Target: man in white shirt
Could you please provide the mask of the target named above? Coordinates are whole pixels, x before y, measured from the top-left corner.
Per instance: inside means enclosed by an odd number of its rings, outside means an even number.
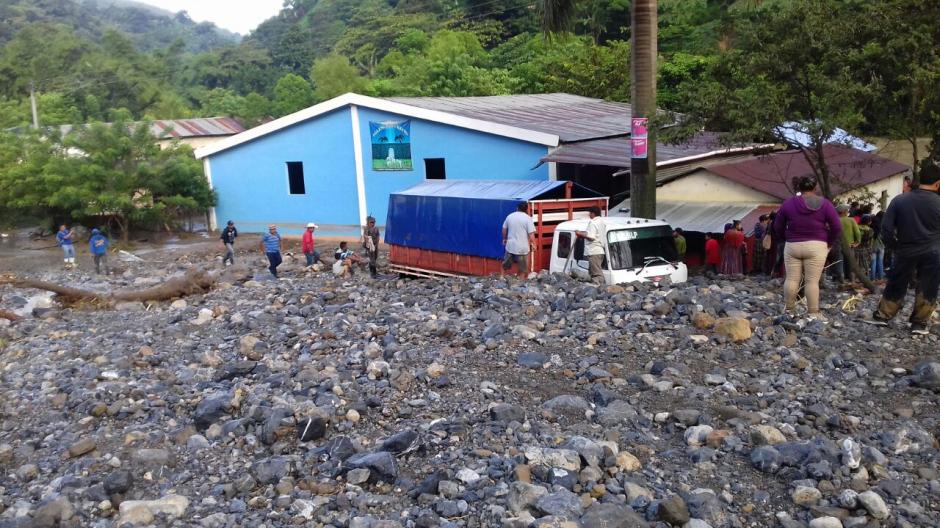
[[[535,228],[533,220],[526,212],[528,208],[527,203],[523,202],[518,205],[516,211],[508,215],[504,221],[502,228],[502,241],[506,251],[502,267],[503,274],[512,267],[514,261],[517,265],[519,276],[524,279],[528,273],[528,260],[530,252],[535,247]]]
[[[603,282],[603,263],[605,256],[605,252],[604,243],[606,235],[606,227],[599,207],[594,206],[589,209],[589,220],[586,231],[580,231],[575,234],[580,238],[585,239],[585,243],[584,254],[587,258],[589,262],[589,271],[592,281],[599,281]]]

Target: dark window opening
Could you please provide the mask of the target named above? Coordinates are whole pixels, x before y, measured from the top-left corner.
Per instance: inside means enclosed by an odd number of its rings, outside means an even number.
[[[558,240],[557,256],[560,258],[568,258],[570,253],[571,245],[571,240],[572,234],[569,232],[560,232]]]
[[[425,166],[426,179],[432,179],[441,180],[446,179],[445,164],[445,158],[424,158]]]
[[[585,238],[578,237],[575,242],[574,249],[574,259],[578,261],[587,260],[584,254],[585,244]]]
[[[305,187],[303,167],[303,162],[287,162],[287,166],[289,183],[289,192],[293,195],[301,195],[305,194]]]

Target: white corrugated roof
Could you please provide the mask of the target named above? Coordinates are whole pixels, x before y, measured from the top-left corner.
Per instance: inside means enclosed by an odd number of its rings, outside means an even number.
[[[681,228],[687,231],[718,233],[723,233],[725,224],[734,220],[743,219],[757,209],[766,208],[768,204],[750,203],[699,203],[658,201],[656,207],[656,218],[668,222],[672,226]],[[616,206],[611,208],[611,215],[624,216],[629,216],[629,199]]]

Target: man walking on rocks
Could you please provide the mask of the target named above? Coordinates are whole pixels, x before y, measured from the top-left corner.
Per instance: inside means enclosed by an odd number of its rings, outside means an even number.
[[[517,205],[517,210],[506,217],[502,227],[502,242],[505,248],[505,254],[502,269],[503,274],[512,267],[513,262],[517,263],[518,275],[524,279],[528,274],[528,265],[529,255],[535,246],[535,227],[532,218],[527,214],[528,206],[526,202],[522,202]]]
[[[602,218],[600,208],[596,206],[592,206],[589,210],[589,220],[586,231],[575,233],[580,238],[585,239],[585,246],[584,253],[587,257],[589,262],[589,273],[592,281],[599,282],[603,282],[603,265],[605,254],[604,241],[606,237],[606,228]]]
[[[106,273],[108,272],[107,259],[107,252],[109,245],[108,239],[97,229],[92,229],[92,235],[89,241],[89,248],[93,258],[96,271],[97,274],[101,274],[101,268],[104,267]]]
[[[72,269],[75,264],[75,251],[73,241],[74,229],[68,229],[66,225],[62,224],[56,236],[58,245],[62,248],[64,259],[65,269]]]
[[[222,232],[220,238],[225,249],[225,253],[223,259],[223,265],[224,267],[228,261],[234,266],[234,245],[235,239],[238,235],[237,230],[232,220],[229,220],[225,228]]]
[[[940,280],[940,193],[940,167],[930,162],[921,169],[920,186],[893,199],[882,220],[882,238],[886,246],[892,248],[897,259],[887,274],[888,281],[878,308],[873,317],[875,324],[885,324],[897,314],[903,305],[909,285],[915,273],[918,278],[915,291],[915,302],[910,318],[912,334],[928,335],[928,326],[936,305]]]
[[[306,225],[306,229],[302,237],[302,253],[304,254],[306,261],[306,266],[309,267],[318,262],[320,262],[320,254],[315,249],[314,231],[318,226],[314,223],[309,223]]]
[[[269,270],[274,277],[277,278],[277,267],[282,263],[281,250],[281,237],[277,230],[276,225],[270,224],[268,232],[262,235],[261,244],[262,250],[265,254],[269,262]]]

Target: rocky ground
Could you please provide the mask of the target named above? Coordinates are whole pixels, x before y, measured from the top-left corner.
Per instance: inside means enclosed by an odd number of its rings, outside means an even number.
[[[887,329],[866,325],[839,310],[850,294],[827,292],[829,323],[781,318],[780,283],[744,278],[714,282],[699,278],[683,285],[599,287],[548,274],[527,282],[494,278],[446,281],[337,279],[328,273],[308,273],[288,261],[281,280],[270,281],[254,255],[254,278],[231,274],[211,293],[166,303],[65,307],[29,298],[36,292],[0,287],[0,306],[30,311],[24,320],[0,327],[0,526],[135,526],[530,527],[855,527],[940,525],[937,435],[940,373],[938,334],[913,339],[901,323]],[[120,263],[119,274],[105,278],[79,271],[27,270],[33,277],[94,289],[147,286],[195,265],[219,267],[216,254],[177,251],[151,254],[146,262]],[[873,309],[876,297],[859,302],[858,313]]]

